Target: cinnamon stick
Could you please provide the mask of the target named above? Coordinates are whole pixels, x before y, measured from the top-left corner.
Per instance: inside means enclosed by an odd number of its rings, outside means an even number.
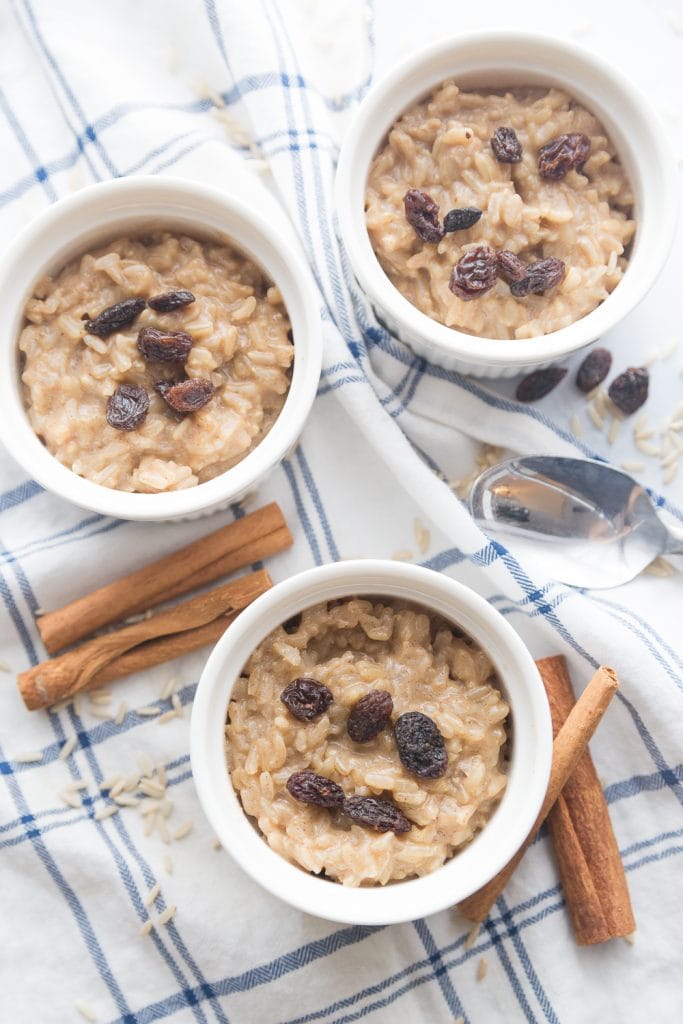
[[[179,604],[139,622],[119,630],[101,635],[60,656],[33,667],[17,676],[21,694],[29,710],[46,707],[71,696],[88,686],[107,666],[138,646],[161,637],[202,627],[223,615],[243,608],[271,586],[270,577],[264,569]]]
[[[95,675],[86,689],[94,688],[134,673],[171,660],[214,643],[219,639],[237,616],[239,612],[233,612],[222,616],[200,627],[146,642],[113,660]]]
[[[229,524],[186,546],[56,610],[44,614],[37,619],[37,625],[48,653],[53,654],[102,628],[208,583],[290,546],[293,540],[278,504],[272,503]]]
[[[565,897],[576,941],[580,945],[590,945],[632,934],[636,928],[624,869],[603,792],[590,753],[585,750],[547,819]],[[549,699],[554,735],[558,733],[574,705],[574,695],[565,659],[559,656],[539,660],[537,664]]]
[[[601,667],[597,671],[572,709],[558,733],[553,745],[553,757],[548,787],[541,809],[529,834],[519,850],[503,869],[488,883],[459,904],[459,909],[469,920],[481,923],[486,919],[490,912],[557,799],[606,710],[618,687],[618,681],[613,669]]]

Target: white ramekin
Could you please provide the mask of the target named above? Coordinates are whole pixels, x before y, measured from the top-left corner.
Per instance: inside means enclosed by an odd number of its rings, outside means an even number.
[[[367,94],[350,124],[340,155],[335,189],[339,228],[355,275],[383,324],[419,354],[437,365],[478,376],[506,377],[546,365],[588,345],[618,323],[643,299],[662,269],[673,240],[678,202],[676,166],[657,116],[625,75],[576,45],[560,39],[518,31],[506,30],[465,35],[433,45],[402,62]],[[565,89],[602,121],[617,150],[634,190],[637,230],[628,267],[622,281],[599,307],[570,326],[539,338],[518,340],[482,339],[447,327],[426,316],[401,295],[383,271],[370,243],[364,220],[364,192],[370,164],[391,126],[402,113],[449,77],[464,87],[503,87],[511,85],[553,85]]]
[[[459,902],[493,877],[518,849],[534,822],[545,793],[551,763],[552,735],[547,699],[533,659],[512,627],[482,597],[446,576],[424,568],[383,560],[360,560],[330,564],[309,570],[275,586],[243,612],[220,639],[205,666],[194,701],[191,726],[191,764],[200,804],[222,844],[244,870],[270,892],[299,909],[330,920],[367,925],[385,924],[416,919]],[[227,772],[224,751],[224,725],[232,689],[252,651],[272,629],[298,612],[319,602],[354,595],[384,595],[418,602],[461,626],[492,658],[512,713],[513,739],[509,780],[502,800],[488,824],[469,846],[432,874],[384,887],[350,888],[310,875],[274,852],[245,815]]]
[[[197,517],[227,506],[255,488],[295,445],[314,400],[321,368],[322,346],[318,310],[309,270],[291,246],[260,215],[240,201],[212,187],[180,179],[138,175],[90,186],[54,204],[30,223],[3,254],[0,273],[0,438],[17,462],[45,488],[83,508],[122,519],[158,521]],[[265,439],[237,465],[208,482],[187,489],[159,494],[132,494],[101,486],[78,476],[52,456],[32,430],[22,400],[18,355],[18,337],[22,326],[24,306],[40,276],[58,271],[71,259],[123,232],[143,230],[152,226],[231,241],[260,266],[281,290],[292,324],[295,350],[291,388],[279,417]]]

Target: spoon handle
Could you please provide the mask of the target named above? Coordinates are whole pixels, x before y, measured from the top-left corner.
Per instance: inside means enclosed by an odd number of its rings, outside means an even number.
[[[666,525],[668,533],[666,546],[664,554],[669,555],[683,555],[683,529],[677,529],[673,527],[667,521]]]

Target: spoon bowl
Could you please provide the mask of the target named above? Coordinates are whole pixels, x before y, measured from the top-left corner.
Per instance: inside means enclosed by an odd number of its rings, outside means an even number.
[[[660,554],[683,554],[683,534],[677,537],[659,517],[645,489],[627,474],[599,461],[551,456],[524,456],[509,459],[486,470],[475,481],[470,498],[472,516],[487,533],[505,534],[515,538],[517,554],[541,561],[544,573],[573,586],[598,589],[618,586],[632,579]]]

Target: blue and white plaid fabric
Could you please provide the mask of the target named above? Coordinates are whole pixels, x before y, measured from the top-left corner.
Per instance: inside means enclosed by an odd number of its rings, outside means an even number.
[[[2,684],[0,728],[2,899],[0,918],[0,1019],[15,1024],[63,1024],[80,1019],[74,1003],[81,999],[101,1023],[277,1024],[407,1021],[430,1024],[512,1022],[678,1022],[683,1014],[679,964],[682,931],[683,773],[681,746],[680,577],[644,577],[620,591],[585,594],[548,582],[481,535],[435,469],[450,479],[469,471],[477,440],[521,451],[583,452],[634,458],[629,437],[612,448],[587,424],[584,444],[568,431],[569,414],[584,408],[570,387],[532,408],[519,408],[507,383],[494,388],[429,366],[389,336],[372,317],[352,280],[336,237],[332,191],[335,162],[345,122],[374,75],[407,49],[444,31],[492,25],[507,14],[507,4],[453,5],[434,0],[413,4],[284,0],[163,2],[18,0],[0,7],[0,224],[7,240],[39,209],[86,183],[135,172],[175,174],[207,180],[255,201],[297,235],[317,280],[326,354],[317,403],[300,445],[263,488],[258,501],[279,500],[297,535],[294,549],[271,563],[275,579],[338,557],[390,556],[400,549],[474,587],[508,618],[538,657],[562,651],[581,686],[599,661],[615,665],[624,684],[593,745],[628,875],[639,926],[634,948],[621,941],[584,951],[574,946],[547,838],[537,840],[472,948],[465,949],[467,928],[454,911],[393,928],[341,927],[297,913],[260,891],[213,843],[194,796],[188,761],[188,710],[204,657],[199,654],[121,684],[113,705],[171,707],[159,694],[173,673],[186,716],[163,725],[130,709],[120,724],[97,717],[89,701],[54,713],[26,713],[9,674]],[[44,657],[33,616],[221,524],[239,509],[200,522],[151,527],[92,516],[53,498],[3,457],[0,502],[2,654],[14,673]],[[660,11],[615,40],[612,18],[624,19],[624,9],[612,1],[599,10],[577,0],[571,17],[598,19],[594,43],[612,57],[639,55],[630,70],[659,97],[680,95],[681,42]],[[112,772],[132,773],[141,753],[164,765],[174,806],[169,828],[193,821],[189,837],[169,845],[144,833],[144,819],[134,807],[101,821],[94,817],[107,803],[98,786]],[[624,365],[680,327],[671,270],[648,302],[609,340]],[[653,367],[653,409],[666,414],[681,388],[674,357]],[[536,3],[514,10],[517,25],[562,29],[566,14]],[[146,895],[159,882],[162,888],[152,913],[178,906],[171,924],[142,937]],[[655,465],[642,474],[673,517],[681,518],[671,486],[665,494]],[[65,805],[58,792],[82,781],[81,807]],[[413,530],[416,518],[429,530],[429,550],[421,555]],[[58,751],[75,735],[79,743],[72,757],[61,761]],[[475,980],[480,958],[488,958],[488,976]],[[40,761],[16,761],[34,750]]]

